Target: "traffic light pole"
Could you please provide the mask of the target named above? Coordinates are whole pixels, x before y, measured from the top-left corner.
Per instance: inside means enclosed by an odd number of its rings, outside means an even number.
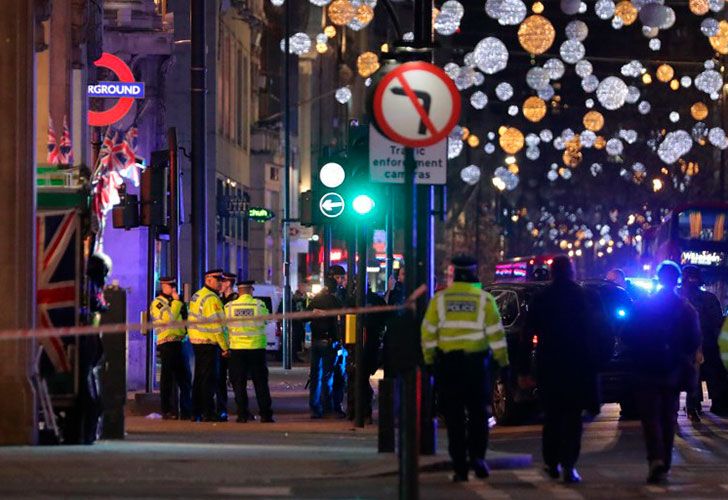
[[[364,326],[364,315],[360,315],[357,319],[356,326],[355,363],[355,423],[356,427],[364,427],[365,415],[365,401],[366,393],[365,386],[368,382],[364,361],[364,337],[365,333]],[[366,307],[367,285],[367,243],[368,229],[365,222],[359,222],[357,225],[357,253],[358,257],[357,278],[356,303],[356,307]]]
[[[169,219],[168,223],[169,235],[169,262],[168,266],[169,274],[178,280],[180,279],[179,274],[179,170],[177,154],[177,136],[175,127],[170,127],[168,131],[169,165]]]
[[[151,223],[148,228],[147,255],[147,286],[146,301],[147,307],[151,304],[154,297],[155,279],[154,281],[155,259],[155,243],[157,227]],[[154,378],[154,337],[152,329],[148,328],[145,339],[146,343],[146,393],[149,394],[153,392]]]
[[[283,299],[283,313],[287,315],[291,310],[290,244],[289,224],[291,217],[291,124],[290,97],[290,62],[291,2],[286,2],[284,6],[284,65],[283,88],[284,140],[284,216],[282,225],[283,237],[283,272],[284,276]],[[283,340],[282,359],[284,369],[290,370],[292,365],[292,325],[290,319],[284,319],[282,323],[283,329]]]
[[[191,177],[192,199],[192,276],[194,287],[198,289],[202,284],[204,271],[207,265],[207,190],[206,153],[206,91],[205,0],[191,0],[190,5],[191,40],[191,121],[192,125],[191,140]]]

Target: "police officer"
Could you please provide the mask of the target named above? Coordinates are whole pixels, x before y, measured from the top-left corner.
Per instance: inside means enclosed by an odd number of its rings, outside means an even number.
[[[228,421],[227,403],[228,399],[228,375],[229,359],[221,356],[218,361],[219,370],[217,379],[216,406],[219,421]],[[223,306],[227,303],[237,298],[238,294],[235,290],[235,286],[237,275],[229,272],[223,272],[221,285],[220,296]],[[229,343],[227,328],[224,332]]]
[[[484,478],[490,476],[485,460],[488,437],[488,418],[487,407],[489,400],[488,364],[491,351],[498,364],[503,368],[509,364],[505,333],[494,298],[480,288],[477,273],[477,260],[468,256],[458,256],[452,259],[454,270],[454,281],[451,286],[435,295],[429,304],[421,326],[422,348],[425,364],[434,367],[443,414],[447,425],[450,455],[454,466],[453,482],[467,481],[469,468],[473,469],[477,477]]]
[[[221,269],[211,269],[204,274],[205,285],[192,296],[189,309],[189,320],[194,321],[211,321],[213,322],[197,325],[191,325],[188,329],[188,333],[195,355],[195,369],[193,385],[193,421],[218,421],[218,416],[215,412],[215,396],[217,389],[218,360],[220,356],[229,357],[227,341],[225,337],[223,324],[216,322],[224,319],[223,307],[219,294],[223,277]]]
[[[160,391],[162,415],[164,419],[189,419],[191,415],[191,385],[189,368],[183,352],[183,342],[186,336],[185,327],[169,327],[160,325],[155,328],[157,349],[161,362]],[[166,323],[182,321],[187,318],[187,312],[184,304],[180,299],[176,287],[176,279],[172,277],[161,277],[159,281],[161,288],[161,292],[152,302],[149,309],[151,319],[155,323]]]
[[[269,374],[266,362],[266,349],[267,341],[264,321],[252,321],[242,323],[232,324],[228,327],[231,353],[230,368],[230,377],[238,410],[237,423],[246,423],[251,416],[248,409],[247,385],[248,375],[252,378],[260,414],[260,421],[264,423],[270,423],[274,422],[268,379]],[[242,281],[239,285],[240,296],[225,305],[225,316],[229,319],[238,319],[250,317],[268,315],[269,313],[264,303],[252,296],[254,289],[254,281]]]

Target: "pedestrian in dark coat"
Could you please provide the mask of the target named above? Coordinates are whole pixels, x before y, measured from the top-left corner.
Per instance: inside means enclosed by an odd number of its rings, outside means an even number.
[[[586,410],[593,414],[598,413],[600,404],[597,377],[599,361],[599,348],[603,344],[601,331],[595,318],[601,313],[601,302],[586,291],[575,281],[571,261],[565,256],[556,256],[551,266],[552,283],[547,286],[534,298],[529,315],[529,322],[532,329],[538,336],[536,355],[537,384],[544,411],[544,422],[542,439],[545,470],[555,480],[563,469],[563,480],[568,483],[579,482],[581,478],[574,467],[579,456],[582,431],[582,411]]]
[[[647,483],[659,483],[665,480],[672,462],[672,450],[677,422],[680,390],[686,390],[692,385],[695,374],[695,356],[701,342],[701,336],[697,313],[691,305],[675,291],[680,275],[680,267],[672,261],[665,261],[658,268],[657,275],[662,288],[654,296],[635,307],[634,322],[623,339],[635,354],[632,377],[646,444],[649,469]]]

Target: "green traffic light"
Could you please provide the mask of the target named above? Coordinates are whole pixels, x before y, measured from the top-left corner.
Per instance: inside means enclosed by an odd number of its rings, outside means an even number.
[[[375,203],[373,199],[369,196],[365,194],[362,194],[355,197],[352,203],[352,207],[357,214],[362,215],[366,215],[370,213],[375,207]]]

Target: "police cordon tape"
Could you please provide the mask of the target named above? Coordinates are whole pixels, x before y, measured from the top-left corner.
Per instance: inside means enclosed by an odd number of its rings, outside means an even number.
[[[153,322],[123,323],[66,327],[20,329],[12,329],[0,330],[0,341],[34,338],[47,338],[67,336],[77,336],[101,334],[119,334],[134,331],[146,332],[152,329],[163,328],[187,328],[191,326],[211,324],[228,326],[260,321],[295,320],[313,319],[351,314],[379,314],[414,308],[416,300],[426,293],[427,285],[421,285],[400,305],[359,307],[286,313],[281,313],[241,318],[230,318],[192,321],[188,320],[173,322]]]

